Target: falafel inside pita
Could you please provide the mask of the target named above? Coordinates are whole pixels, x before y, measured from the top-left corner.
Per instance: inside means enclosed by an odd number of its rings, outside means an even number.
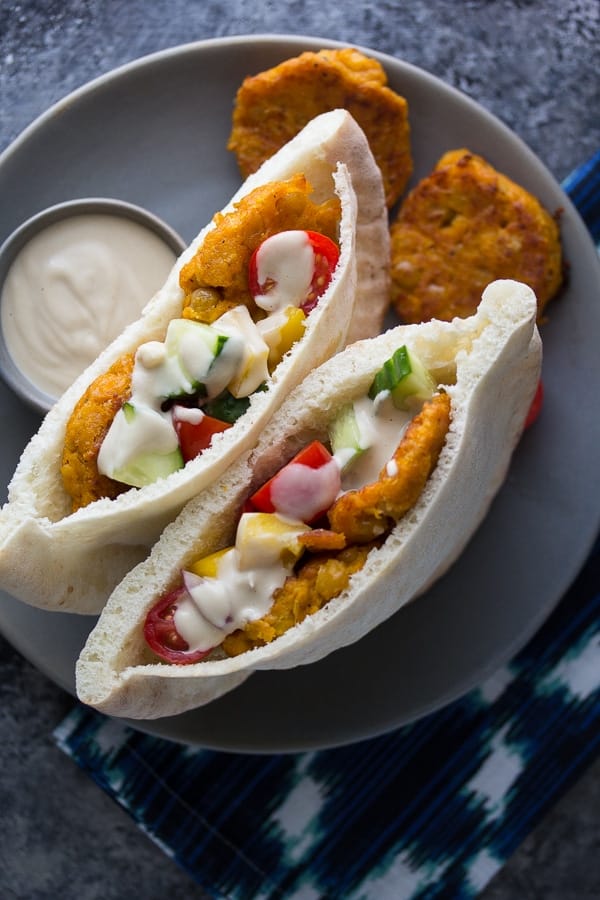
[[[75,382],[52,409],[24,451],[8,489],[8,502],[0,514],[0,586],[25,603],[52,610],[96,614],[125,573],[146,556],[161,532],[191,498],[211,485],[256,441],[278,406],[307,373],[356,337],[379,332],[389,300],[389,233],[381,175],[362,130],[346,110],[336,110],[312,120],[300,133],[246,180],[227,206],[214,216],[176,263],[163,288],[149,301],[140,318],[125,330]]]
[[[111,714],[143,719],[175,714],[208,703],[240,684],[254,671],[306,665],[360,638],[420,594],[452,564],[478,526],[505,477],[539,379],[542,347],[536,325],[537,299],[529,287],[514,281],[495,281],[486,288],[476,313],[469,318],[399,326],[369,340],[356,343],[316,369],[289,396],[253,448],[211,489],[189,503],[161,537],[147,560],[131,572],[112,595],[77,662],[77,689],[80,700]]]

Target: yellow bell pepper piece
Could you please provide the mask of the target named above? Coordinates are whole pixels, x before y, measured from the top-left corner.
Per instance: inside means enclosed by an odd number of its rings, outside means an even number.
[[[272,372],[296,341],[303,336],[305,326],[306,314],[299,308],[291,306],[259,322],[258,327],[265,341],[269,347],[268,362],[269,371]]]
[[[243,514],[238,525],[236,540],[236,547],[240,569],[256,568],[273,565],[279,561],[290,568],[305,550],[298,540],[298,535],[309,531],[310,527],[301,522],[283,519],[276,514],[256,512]]]
[[[186,570],[194,573],[199,576],[204,577],[216,578],[218,575],[218,566],[223,556],[233,548],[229,547],[213,553],[205,557],[200,558],[188,566],[186,566]]]
[[[280,341],[278,351],[280,355],[280,359],[284,356],[297,340],[303,336],[305,325],[306,315],[301,308],[291,307],[286,310],[287,320],[280,333]]]

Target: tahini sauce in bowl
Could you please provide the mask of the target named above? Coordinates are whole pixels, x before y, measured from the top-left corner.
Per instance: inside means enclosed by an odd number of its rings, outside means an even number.
[[[51,208],[35,216],[15,231],[0,250],[0,277],[2,281],[0,305],[0,366],[4,379],[25,401],[44,413],[74,380],[127,325],[138,317],[143,307],[163,283],[184,246],[183,240],[161,220],[137,206],[114,200],[90,199],[67,202]]]

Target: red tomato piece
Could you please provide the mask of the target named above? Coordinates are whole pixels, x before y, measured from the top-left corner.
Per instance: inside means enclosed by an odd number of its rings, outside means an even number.
[[[524,427],[528,428],[536,421],[540,414],[543,403],[543,385],[540,379],[526,418]]]
[[[214,434],[222,432],[230,428],[231,424],[207,415],[203,415],[202,419],[197,423],[192,422],[178,416],[176,406],[173,411],[173,422],[178,438],[183,458],[186,463],[197,456],[210,446]]]
[[[327,289],[339,259],[339,248],[331,239],[317,232],[306,231],[312,247],[314,256],[314,272],[309,295],[300,307],[307,316],[316,305],[319,298]]]
[[[180,587],[163,596],[152,608],[147,615],[144,626],[144,636],[147,643],[154,652],[162,659],[169,663],[188,664],[198,662],[208,654],[210,650],[201,650],[190,652],[188,643],[177,632],[174,622],[174,616],[178,604],[187,594],[185,587]]]
[[[294,464],[300,464],[315,470],[324,466],[332,460],[332,456],[324,445],[320,441],[315,440],[301,451],[251,496],[247,502],[248,508],[255,511],[271,513],[279,511],[273,502],[273,491],[278,481],[284,477],[284,473]],[[326,510],[330,504],[306,520],[299,513],[296,517],[308,522],[316,521]]]
[[[325,235],[312,231],[306,231],[305,233],[313,251],[314,270],[310,288],[306,298],[298,305],[307,316],[317,304],[318,300],[328,287],[339,258],[340,253],[338,245]],[[254,298],[266,292],[270,285],[261,285],[258,278],[257,263],[257,256],[262,244],[252,254],[249,264],[248,280],[250,292]]]

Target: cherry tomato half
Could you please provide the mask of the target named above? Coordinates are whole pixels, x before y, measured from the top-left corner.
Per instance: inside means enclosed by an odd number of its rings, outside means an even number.
[[[183,458],[186,463],[197,456],[210,446],[214,434],[222,432],[230,428],[231,424],[206,415],[197,423],[191,422],[183,418],[178,418],[176,406],[173,411],[173,422],[179,442]]]
[[[174,622],[174,617],[178,603],[187,593],[185,587],[180,587],[163,596],[152,608],[147,615],[144,626],[144,636],[147,643],[157,656],[169,663],[188,664],[200,662],[211,650],[202,650],[189,652],[189,645],[177,632]]]
[[[305,231],[306,236],[313,251],[313,275],[307,297],[297,305],[307,316],[317,304],[320,297],[328,287],[339,258],[340,252],[336,243],[326,236],[315,231]],[[265,286],[259,283],[257,267],[257,256],[262,244],[254,252],[250,260],[248,277],[250,293],[255,297],[265,293]]]
[[[267,513],[280,512],[302,520],[308,524],[320,518],[329,507],[335,498],[339,489],[339,471],[336,475],[338,480],[328,479],[325,485],[315,479],[315,485],[312,485],[309,478],[303,478],[302,485],[296,485],[295,490],[298,494],[297,498],[287,496],[288,509],[284,510],[278,509],[273,502],[273,490],[279,480],[285,477],[284,473],[294,464],[299,464],[315,470],[320,469],[332,460],[332,456],[324,445],[319,441],[315,440],[304,448],[286,465],[281,469],[249,498],[248,509]],[[322,499],[319,509],[312,514],[304,516],[301,510],[311,505],[307,500],[307,495],[311,493],[315,487]]]
[[[300,307],[306,315],[316,306],[319,298],[327,289],[339,259],[339,248],[331,239],[317,232],[307,231],[308,238],[313,250],[314,258],[314,272],[309,295]]]
[[[543,387],[542,382],[540,379],[526,418],[524,427],[528,428],[536,421],[540,414],[543,403]]]

